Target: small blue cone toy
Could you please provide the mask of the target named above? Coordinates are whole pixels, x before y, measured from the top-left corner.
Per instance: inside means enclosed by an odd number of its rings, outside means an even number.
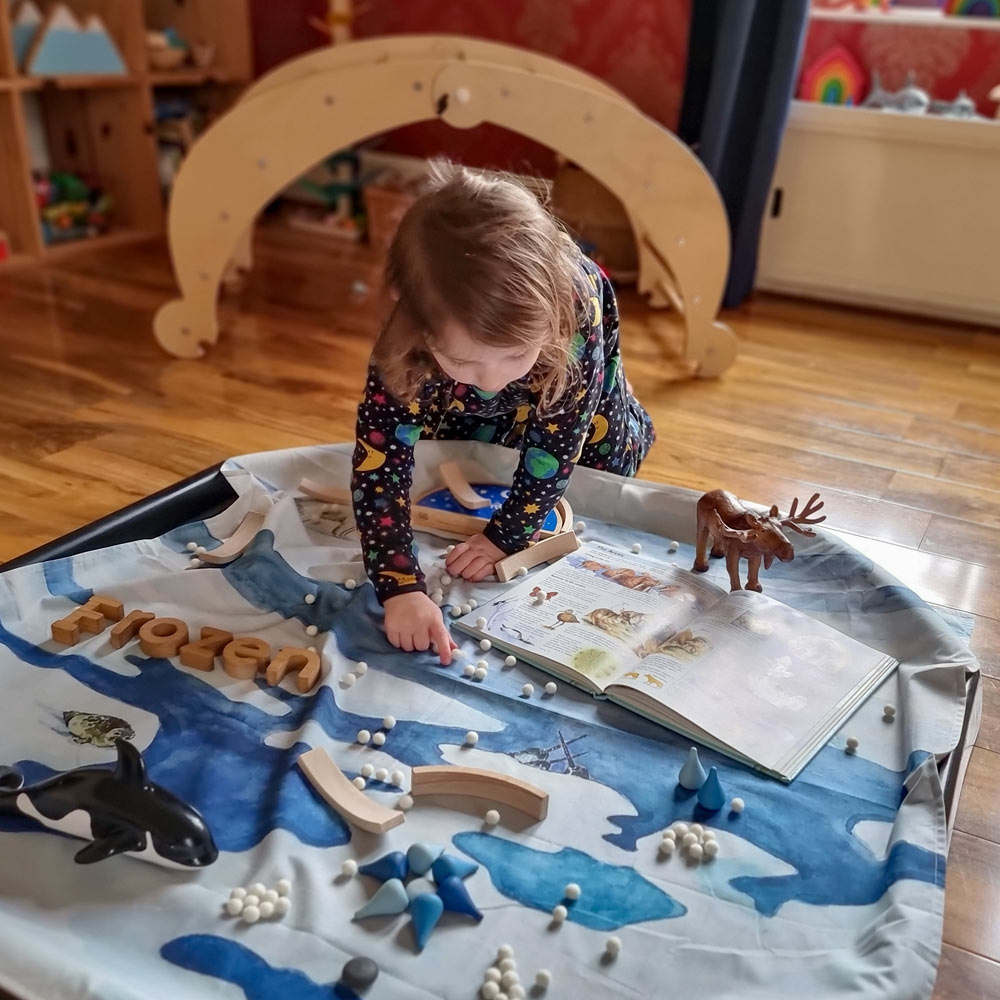
[[[727,800],[718,775],[717,768],[713,766],[709,771],[707,778],[699,790],[698,799],[699,805],[711,812],[715,812],[721,809]]]

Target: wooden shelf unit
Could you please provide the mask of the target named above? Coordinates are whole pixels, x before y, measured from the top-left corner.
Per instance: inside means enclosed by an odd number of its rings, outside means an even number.
[[[78,19],[96,13],[101,17],[128,67],[126,76],[80,75],[34,77],[23,75],[15,64],[11,42],[11,14],[14,4],[0,0],[0,228],[10,240],[11,257],[0,268],[21,266],[29,262],[61,258],[102,246],[154,237],[163,232],[165,220],[160,186],[154,120],[154,90],[163,87],[197,88],[211,107],[218,109],[228,106],[252,77],[249,0],[63,0]],[[103,236],[45,245],[31,179],[32,164],[27,122],[28,100],[38,103],[51,168],[95,176],[110,194],[114,205],[111,230]],[[210,42],[215,47],[213,62],[206,68],[187,66],[174,71],[155,71],[148,66],[145,39],[146,30],[174,27],[190,43]],[[35,0],[44,13],[56,0]]]

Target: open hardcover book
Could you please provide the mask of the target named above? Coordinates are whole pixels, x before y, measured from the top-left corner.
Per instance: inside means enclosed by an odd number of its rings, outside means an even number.
[[[581,549],[456,622],[459,628],[598,696],[603,696],[654,721],[786,782],[790,782],[895,667],[897,661],[765,595],[746,591],[729,593],[690,571],[638,557],[598,543],[586,543]],[[486,618],[485,628],[475,626],[478,618]]]

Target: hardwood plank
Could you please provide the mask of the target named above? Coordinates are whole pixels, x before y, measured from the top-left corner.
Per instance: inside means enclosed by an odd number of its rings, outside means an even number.
[[[920,416],[913,421],[906,433],[906,439],[944,449],[963,455],[996,460],[1000,460],[1000,434],[997,429],[985,430],[956,423],[939,421]],[[998,390],[995,382],[992,387],[992,394],[994,398]]]
[[[985,675],[981,678],[983,690],[983,711],[980,729],[976,742],[976,747],[995,752],[1000,752],[1000,679]]]
[[[1000,491],[1000,461],[975,458],[970,456],[949,454],[944,460],[942,467],[938,474],[939,478],[959,483],[964,483],[980,488],[996,491]]]
[[[978,659],[984,675],[1000,679],[1000,621],[993,617],[977,616],[970,643],[970,647]]]
[[[1000,801],[1000,754],[977,746],[972,752],[964,785],[962,790],[955,822],[955,829],[973,836],[1000,843],[1000,825],[997,821],[997,806]]]
[[[962,403],[956,411],[955,418],[957,422],[987,430],[996,430],[1000,425],[1000,406],[986,404],[978,403]],[[993,371],[993,378],[1000,378],[1000,366]]]
[[[1000,994],[1000,964],[951,945],[944,943],[932,1000],[995,1000]]]
[[[920,550],[949,556],[987,567],[1000,565],[1000,527],[989,527],[979,524],[935,515],[931,519],[920,546]]]
[[[943,939],[945,943],[967,950],[994,961],[1000,960],[1000,877],[1000,845],[957,831],[953,833],[947,866]]]
[[[1000,527],[1000,491],[978,488],[967,483],[957,483],[938,477],[912,474],[900,471],[893,475],[882,495],[884,499],[915,508],[985,526]]]

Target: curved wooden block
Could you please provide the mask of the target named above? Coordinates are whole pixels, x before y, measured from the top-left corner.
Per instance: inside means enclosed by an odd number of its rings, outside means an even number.
[[[639,247],[640,291],[652,292],[669,283],[682,310],[687,334],[686,354],[698,364],[719,367],[725,355],[713,330],[729,263],[729,230],[724,208],[711,177],[686,146],[616,93],[568,67],[492,42],[487,49],[462,40],[434,37],[414,41],[397,38],[354,43],[286,65],[257,84],[245,98],[203,134],[186,159],[173,188],[169,222],[170,249],[183,296],[161,308],[153,324],[158,342],[172,355],[195,358],[217,338],[216,297],[222,275],[238,243],[259,212],[293,179],[334,150],[402,125],[436,118],[462,129],[488,121],[544,143],[581,166],[619,197],[633,224]]]
[[[141,650],[146,656],[156,658],[169,658],[177,655],[180,648],[188,642],[189,635],[187,624],[179,619],[167,617],[158,617],[141,625],[138,633]]]
[[[382,834],[403,823],[405,818],[403,812],[389,809],[368,797],[350,782],[324,749],[314,748],[299,756],[297,763],[313,787],[334,810],[350,823],[370,833]]]
[[[566,530],[539,541],[534,545],[511,555],[496,563],[495,571],[500,582],[507,582],[514,578],[519,568],[528,569],[564,556],[578,549],[581,543],[573,528],[569,526]]]
[[[266,511],[252,510],[247,513],[234,533],[224,542],[213,550],[209,550],[199,556],[202,562],[211,565],[223,565],[236,559],[242,554],[262,528],[266,517]]]
[[[321,660],[317,651],[306,648],[288,647],[279,650],[266,668],[266,677],[268,684],[276,687],[288,672],[297,671],[296,686],[301,693],[306,693],[314,687],[320,676]]]
[[[411,768],[411,795],[415,796],[435,794],[474,797],[498,802],[524,812],[539,821],[546,819],[548,807],[548,793],[530,783],[500,773],[470,767],[443,765],[432,765]]]
[[[449,462],[440,463],[439,470],[443,483],[456,501],[465,508],[474,510],[489,506],[491,501],[477,494],[462,472],[458,462]]]
[[[256,637],[239,637],[226,645],[222,653],[223,667],[226,673],[235,679],[251,679],[267,665],[270,655],[270,645],[263,639]]]

